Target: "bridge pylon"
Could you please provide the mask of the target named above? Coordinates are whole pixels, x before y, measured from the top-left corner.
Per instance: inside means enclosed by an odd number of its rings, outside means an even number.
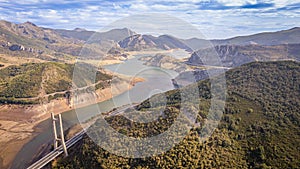
[[[63,150],[65,154],[65,156],[68,156],[68,154],[65,142],[64,135],[63,127],[62,123],[62,119],[61,114],[58,115],[58,119],[56,118],[55,117],[54,113],[51,113],[51,117],[53,126],[54,140],[54,150],[57,150],[58,148],[58,144],[61,143]],[[57,130],[56,121],[60,122],[59,123],[60,133],[60,137],[58,137]]]

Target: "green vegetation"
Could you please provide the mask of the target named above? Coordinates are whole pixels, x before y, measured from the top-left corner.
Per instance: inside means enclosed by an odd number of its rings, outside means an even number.
[[[107,74],[103,72],[100,69],[100,71],[95,67],[89,64],[78,62],[80,63],[76,63],[76,65],[73,71],[72,72],[72,77],[74,85],[75,85],[80,88],[89,85],[96,83],[94,82],[104,81],[112,79],[112,75]]]
[[[44,68],[43,64],[23,64],[25,65],[17,66],[10,66],[4,69],[0,69],[0,97],[11,98],[23,98],[36,97],[39,93],[40,86],[42,79],[42,73]]]
[[[300,136],[299,132],[300,126],[300,103],[299,99],[300,91],[300,64],[295,62],[285,61],[287,62],[251,63],[229,71],[226,73],[228,94],[222,119],[218,127],[210,138],[202,143],[199,136],[210,105],[210,89],[208,80],[197,83],[200,92],[199,105],[200,109],[197,121],[200,125],[194,127],[186,137],[177,145],[165,153],[151,157],[135,159],[131,158],[125,158],[112,154],[98,146],[87,136],[72,151],[70,156],[65,159],[60,159],[52,168],[90,168],[88,169],[97,168],[298,168],[300,165],[300,153],[299,155]],[[110,117],[106,119],[110,124],[114,128],[121,133],[133,137],[146,137],[156,135],[165,131],[177,116],[179,111],[181,98],[179,90],[174,90],[166,93],[167,97],[167,107],[164,112],[164,116],[162,116],[156,121],[149,123],[138,123],[132,122],[122,116],[118,116]],[[153,110],[158,109],[163,105],[159,105],[155,108],[150,108],[149,100],[147,100],[136,107],[140,110]],[[90,129],[97,129],[97,121]]]
[[[64,92],[70,90],[72,86],[73,72],[74,68],[74,64],[59,63],[53,62],[48,62],[46,63],[31,63],[25,64],[18,66],[14,65],[4,68],[0,70],[0,103],[23,104],[33,104],[38,103],[38,100],[42,93],[49,94],[56,93],[55,95],[49,95],[48,101],[60,97],[65,97],[65,93],[57,93],[55,92]],[[108,75],[102,72],[97,70],[94,75],[96,80],[101,82],[95,87],[104,87],[105,85],[104,81],[111,79],[111,75]],[[80,70],[84,73],[89,70],[91,66],[87,64],[81,64],[84,66],[80,66]],[[83,87],[88,84],[95,83],[95,81],[90,83],[85,83],[87,80],[80,79],[84,84],[78,87]]]

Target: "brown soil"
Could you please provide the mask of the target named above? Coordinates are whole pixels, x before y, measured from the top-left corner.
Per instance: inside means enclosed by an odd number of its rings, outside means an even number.
[[[9,168],[14,158],[24,145],[28,142],[37,134],[42,131],[37,131],[36,126],[41,122],[49,118],[50,118],[50,113],[53,112],[57,114],[73,109],[73,108],[68,105],[65,99],[61,98],[42,105],[0,105],[0,165],[1,169]],[[143,79],[139,78],[135,78],[127,81],[123,81],[118,84],[113,88],[109,87],[101,90],[97,90],[96,93],[98,97],[94,102],[89,102],[78,105],[76,105],[76,108],[86,106],[92,103],[101,102],[105,100],[109,99],[117,94],[120,94],[132,88],[135,83],[143,81]]]

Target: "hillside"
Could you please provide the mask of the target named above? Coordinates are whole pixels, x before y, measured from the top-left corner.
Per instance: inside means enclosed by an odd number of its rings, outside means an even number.
[[[154,56],[146,56],[139,59],[145,62],[144,64],[149,66],[160,67],[166,69],[173,70],[180,73],[181,72],[186,71],[190,69],[192,69],[191,68],[180,60],[168,55],[162,54],[157,54]]]
[[[64,97],[64,92],[71,90],[73,76],[74,64],[57,63],[51,62],[45,63],[33,63],[25,64],[18,66],[13,65],[0,70],[0,103],[37,103],[39,97]],[[95,82],[110,80],[112,76],[99,71],[95,74],[97,78]],[[86,66],[77,66],[77,69],[80,69],[83,73],[88,72],[91,66],[86,64]],[[82,86],[77,87],[83,87],[87,85],[85,82]],[[56,96],[55,93],[59,93]],[[82,79],[84,81],[88,81],[83,79]]]
[[[271,45],[290,44],[296,44],[300,43],[300,28],[296,27],[291,29],[274,32],[268,32],[245,36],[236,37],[224,40],[219,40],[213,41],[213,43],[218,44],[227,44],[246,45],[252,44],[267,45]]]
[[[84,29],[76,28],[73,30],[57,29],[54,30],[63,37],[78,39],[83,41],[87,41],[95,32],[96,31],[89,31]]]
[[[187,62],[188,64],[200,66],[205,64],[201,61],[209,59],[213,57],[219,57],[223,67],[236,67],[248,63],[255,61],[268,61],[287,60],[291,60],[300,61],[299,49],[300,44],[288,44],[286,45],[267,46],[255,45],[248,45],[244,46],[234,45],[225,45],[215,46],[214,48],[202,49],[195,52],[190,57]]]
[[[101,32],[89,31],[81,29],[68,30],[58,29],[53,29],[40,27],[30,22],[28,22],[17,24],[1,20],[0,23],[0,57],[9,61],[9,63],[13,63],[11,57],[15,58],[30,59],[32,60],[29,62],[38,62],[49,61],[73,63],[78,56],[82,59],[102,59],[107,53],[111,47],[116,45],[118,41],[120,41],[127,37],[135,34],[136,33],[126,28],[120,29],[113,29],[106,32]]]
[[[184,40],[185,43],[194,50],[202,49],[210,47],[213,45],[219,46],[217,45],[254,45],[252,44],[268,46],[286,44],[299,44],[300,42],[299,38],[300,38],[300,27],[296,27],[291,29],[274,32],[266,32],[252,35],[244,36],[240,36],[227,39],[214,40],[210,40],[194,38]]]
[[[131,51],[132,50],[159,49],[169,50],[170,49],[184,49],[188,51],[192,51],[183,41],[174,37],[167,35],[162,35],[158,37],[155,37],[151,35],[144,35],[138,34],[126,38],[123,40],[119,42],[120,47]]]
[[[204,142],[201,142],[199,135],[207,115],[210,103],[210,82],[207,80],[201,81],[196,84],[200,92],[199,104],[200,108],[199,114],[197,119],[198,123],[180,143],[165,153],[151,157],[134,159],[121,157],[115,155],[97,146],[87,135],[72,151],[70,156],[65,159],[60,159],[55,163],[53,168],[165,168],[298,168],[300,164],[299,146],[300,142],[299,126],[300,122],[300,103],[299,99],[300,93],[299,89],[300,81],[300,64],[295,62],[287,61],[281,61],[279,62],[257,62],[244,65],[226,72],[227,86],[227,94],[226,105],[222,119],[212,136]],[[167,103],[167,107],[160,118],[156,121],[149,123],[143,123],[131,122],[120,115],[105,118],[106,120],[114,129],[128,136],[140,138],[159,134],[165,131],[172,123],[178,114],[180,106],[180,90],[174,90],[166,93]],[[135,108],[142,110],[155,110],[160,107],[152,108],[147,100]],[[96,122],[91,129],[91,133],[96,134],[102,134],[97,127],[100,123]],[[187,86],[186,90],[193,86]]]
[[[99,42],[100,39],[101,41],[112,40],[116,42],[120,41],[126,38],[135,34],[137,34],[134,32],[126,28],[120,29],[114,29],[104,32],[88,31],[83,29],[77,28],[73,30],[56,29],[54,30],[62,36],[64,37],[77,39],[85,41],[89,43],[91,43],[96,36]]]
[[[53,61],[58,60],[70,60],[73,56],[77,56],[81,50],[82,42],[76,39],[68,38],[61,37],[58,33],[51,29],[48,29],[36,26],[34,23],[28,22],[17,24],[5,21],[0,21],[0,53],[3,54],[13,56],[20,56],[25,57],[36,58],[44,60],[49,60]]]

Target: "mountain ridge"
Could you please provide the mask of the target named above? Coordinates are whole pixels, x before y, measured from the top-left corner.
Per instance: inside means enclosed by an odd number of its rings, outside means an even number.
[[[257,61],[266,61],[287,60],[291,60],[300,61],[300,57],[299,52],[300,44],[288,44],[284,45],[265,46],[259,45],[247,45],[243,46],[239,45],[217,45],[211,48],[203,49],[198,50],[194,52],[188,60],[187,63],[191,65],[195,65],[202,66],[204,65],[203,60],[206,60],[213,56],[220,58],[220,66],[229,67],[236,67],[242,65],[246,63]]]
[[[162,49],[166,50],[175,49],[184,49],[188,51],[192,51],[184,42],[177,38],[170,35],[161,35],[157,37],[150,35],[144,35],[139,34],[131,36],[130,36],[126,38],[118,43],[121,48],[124,48],[128,50],[134,50],[153,49]]]
[[[195,50],[198,49],[202,49],[210,47],[214,45],[249,45],[254,44],[263,45],[267,45],[271,46],[271,45],[292,44],[296,44],[300,43],[300,27],[294,27],[294,28],[272,32],[264,32],[260,33],[241,36],[236,36],[231,38],[225,39],[209,39],[211,40],[204,39],[192,38],[184,40],[185,42]]]
[[[127,28],[112,29],[104,32],[92,31],[81,28],[76,28],[73,30],[57,29],[53,29],[58,32],[61,36],[66,37],[78,39],[88,42],[92,41],[91,40],[90,38],[94,38],[91,36],[95,36],[98,38],[102,40],[113,40],[117,42],[131,35],[137,34],[135,32]],[[80,31],[77,30],[80,29]]]
[[[126,28],[119,29],[115,29],[105,32],[98,32],[82,30],[55,30],[55,29],[39,27],[31,22],[27,22],[18,24],[2,20],[0,23],[0,53],[4,59],[9,56],[23,58],[34,58],[37,62],[44,61],[55,61],[71,63],[79,56],[83,48],[86,50],[82,51],[91,55],[81,56],[81,58],[92,59],[103,56],[107,50],[105,47],[109,47],[126,37],[130,34],[135,34],[134,32]]]
[[[161,35],[157,37],[150,35],[144,35],[138,34],[128,28],[114,29],[104,32],[98,32],[85,30],[82,28],[71,30],[55,29],[39,27],[33,23],[28,22],[17,24],[2,20],[0,23],[0,50],[4,54],[20,56],[25,56],[53,61],[69,60],[72,58],[79,56],[83,46],[92,54],[91,58],[96,58],[96,56],[103,55],[103,51],[107,51],[98,48],[90,44],[99,44],[103,46],[115,46],[116,43],[122,48],[129,50],[142,50],[154,48],[166,50],[180,48],[190,52],[212,47],[212,46],[231,45],[244,45],[242,46],[257,44],[255,45],[270,46],[288,44],[300,43],[300,28],[296,27],[291,29],[274,32],[269,32],[245,36],[241,36],[228,39],[218,40],[209,40],[193,38],[184,40],[170,35]]]

